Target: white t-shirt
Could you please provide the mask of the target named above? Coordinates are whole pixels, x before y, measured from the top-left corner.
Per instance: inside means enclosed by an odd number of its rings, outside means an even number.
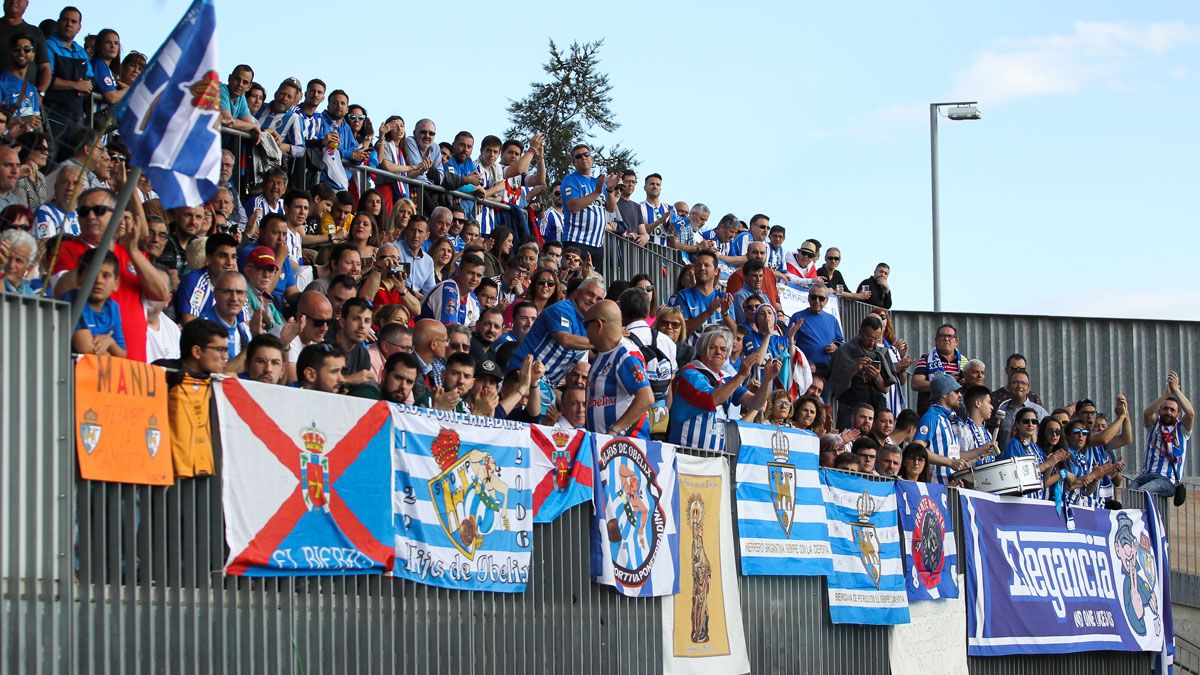
[[[181,331],[178,325],[168,316],[160,314],[159,325],[157,329],[147,323],[146,341],[146,362],[153,362],[159,359],[180,359],[180,345]]]

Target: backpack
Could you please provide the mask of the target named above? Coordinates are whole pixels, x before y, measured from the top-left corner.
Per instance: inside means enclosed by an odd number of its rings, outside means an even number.
[[[666,355],[657,347],[658,331],[651,327],[651,342],[649,346],[643,343],[635,333],[631,332],[628,337],[635,344],[646,359],[647,365],[647,374],[656,400],[664,400],[672,378],[662,379],[656,367],[651,367],[651,364],[661,361],[668,361]]]

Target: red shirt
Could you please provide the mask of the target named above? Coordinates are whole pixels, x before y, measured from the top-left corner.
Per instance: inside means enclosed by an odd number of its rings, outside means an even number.
[[[147,325],[143,300],[143,289],[141,280],[125,247],[118,244],[113,246],[113,252],[118,261],[120,275],[118,288],[111,297],[120,307],[122,328],[126,339],[127,358],[144,362],[146,358],[146,343]],[[80,257],[93,247],[82,240],[74,239],[62,242],[52,274],[74,269],[78,266]]]

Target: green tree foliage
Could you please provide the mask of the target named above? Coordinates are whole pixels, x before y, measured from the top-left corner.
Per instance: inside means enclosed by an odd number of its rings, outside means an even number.
[[[509,105],[510,127],[507,132],[509,137],[526,141],[539,132],[545,137],[545,159],[551,180],[560,178],[573,170],[570,151],[578,143],[589,143],[595,162],[594,175],[636,167],[638,162],[633,152],[618,145],[608,147],[591,144],[596,129],[611,133],[620,128],[610,107],[612,86],[606,73],[601,71],[598,53],[603,40],[585,43],[572,42],[568,51],[561,51],[552,39],[549,44],[549,59],[542,67],[549,78],[546,82],[533,82],[528,96]]]

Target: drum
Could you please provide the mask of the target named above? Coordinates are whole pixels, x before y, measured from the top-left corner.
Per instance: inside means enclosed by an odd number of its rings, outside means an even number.
[[[994,494],[1005,495],[1022,495],[1040,489],[1042,485],[1042,479],[1037,469],[1039,462],[1035,457],[1019,457],[976,466],[953,474],[952,478],[974,485],[974,489]]]

